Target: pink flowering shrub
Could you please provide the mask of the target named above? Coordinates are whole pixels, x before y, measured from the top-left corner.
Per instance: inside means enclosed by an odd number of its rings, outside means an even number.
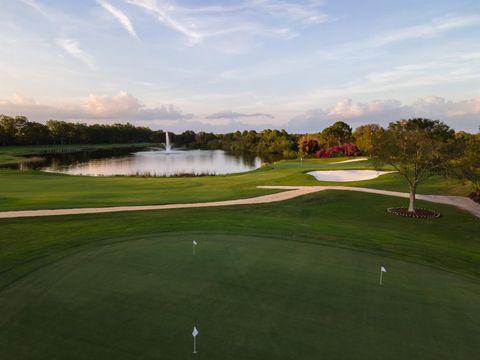
[[[345,156],[355,156],[360,155],[360,152],[358,148],[355,144],[343,144],[345,145],[336,146],[326,149],[321,149],[317,151],[316,150],[315,157],[320,158],[340,157]]]

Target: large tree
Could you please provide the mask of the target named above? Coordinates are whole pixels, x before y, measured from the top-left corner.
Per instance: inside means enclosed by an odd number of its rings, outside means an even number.
[[[366,124],[356,128],[353,134],[354,140],[360,151],[366,155],[371,155],[373,150],[373,146],[375,139],[381,135],[385,131],[380,125],[376,124]]]
[[[444,123],[437,120],[414,118],[415,119],[402,120],[390,123],[387,130],[382,133],[374,142],[373,151],[373,159],[377,168],[386,165],[390,165],[395,169],[405,178],[409,185],[410,191],[410,199],[408,212],[415,212],[415,198],[418,185],[433,175],[445,173],[448,163],[455,155],[455,146],[454,131]]]
[[[321,133],[321,138],[324,145],[328,148],[335,146],[339,146],[345,144],[352,143],[352,128],[346,123],[341,121],[337,121],[332,125],[324,129]]]

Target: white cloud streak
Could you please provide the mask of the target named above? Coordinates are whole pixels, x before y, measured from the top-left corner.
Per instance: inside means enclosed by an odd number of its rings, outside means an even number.
[[[172,7],[165,8],[165,7],[157,5],[156,0],[126,0],[126,2],[132,5],[142,8],[151,14],[155,16],[160,22],[174,30],[184,35],[193,43],[197,43],[201,41],[204,35],[194,29],[195,27],[190,24],[190,26],[185,24],[169,14],[169,12],[172,12],[174,8]],[[167,9],[170,8],[170,11]]]
[[[91,69],[95,71],[96,67],[92,56],[84,51],[80,46],[78,42],[72,39],[66,38],[58,39],[57,42],[61,48],[73,57],[87,65]]]
[[[238,5],[229,7],[225,6],[207,6],[192,8],[184,7],[174,2],[158,2],[154,0],[123,0],[127,3],[141,8],[157,18],[162,24],[186,36],[190,44],[198,44],[208,38],[238,32],[290,39],[298,34],[289,27],[293,24],[305,26],[319,24],[329,20],[328,16],[318,10],[319,4],[315,1],[307,1],[305,5],[297,2],[258,0],[240,1]],[[268,25],[266,20],[256,16],[260,12],[272,21]]]
[[[133,38],[138,39],[138,37],[134,28],[130,20],[124,12],[104,0],[97,0],[97,3],[115,18],[120,24]]]
[[[372,38],[371,41],[372,45],[377,46],[384,46],[393,43],[409,39],[428,38],[436,36],[444,32],[456,29],[468,27],[480,24],[480,16],[476,15],[472,15],[468,16],[462,16],[438,18],[434,19],[427,24],[408,27],[398,30],[392,32],[388,32]]]
[[[260,117],[273,119],[271,118],[274,118],[274,116],[270,114],[262,113],[244,113],[234,112],[230,110],[225,110],[227,111],[222,111],[206,116],[206,119],[228,119],[232,120],[240,118],[260,118]]]

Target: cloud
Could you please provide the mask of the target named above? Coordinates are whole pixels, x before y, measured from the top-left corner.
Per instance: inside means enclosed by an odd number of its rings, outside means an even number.
[[[87,99],[82,104],[81,108],[86,115],[92,118],[108,119],[121,118],[127,119],[158,120],[174,120],[189,119],[194,116],[190,114],[183,114],[182,111],[173,105],[164,105],[160,107],[148,108],[132,95],[122,91],[118,95],[112,96],[89,95]]]
[[[384,46],[392,43],[409,39],[426,38],[433,37],[447,31],[471,26],[480,24],[480,16],[476,15],[469,16],[446,17],[434,19],[425,25],[419,25],[407,27],[395,31],[382,34],[371,39],[371,44],[378,46]]]
[[[465,100],[455,101],[436,96],[422,97],[409,104],[405,104],[395,99],[382,99],[364,102],[357,102],[347,98],[327,107],[312,109],[290,119],[271,121],[273,115],[262,113],[239,113],[228,110],[220,112],[201,118],[184,112],[175,105],[148,107],[131,94],[121,92],[113,96],[91,95],[75,101],[52,104],[42,103],[32,98],[16,95],[7,100],[0,100],[0,114],[15,115],[24,115],[34,121],[44,121],[51,119],[87,122],[123,122],[128,121],[134,124],[156,128],[166,128],[173,131],[182,131],[186,130],[224,132],[249,129],[261,130],[268,128],[286,129],[290,131],[299,133],[320,131],[336,121],[344,121],[355,127],[368,123],[378,123],[385,127],[390,122],[403,118],[424,117],[444,121],[456,130],[464,130],[477,133],[480,125],[480,96]]]
[[[250,113],[252,114],[234,112],[230,110],[225,110],[227,111],[222,111],[206,116],[206,119],[228,119],[232,120],[240,118],[248,118],[257,117],[274,118],[274,116],[270,114],[260,113]]]
[[[125,92],[121,92],[114,96],[101,96],[92,94],[85,98],[75,102],[56,104],[42,104],[31,98],[15,95],[10,100],[0,100],[0,113],[12,115],[24,115],[35,121],[44,121],[52,118],[60,120],[79,121],[95,121],[99,120],[112,121],[130,121],[132,122],[143,121],[187,120],[192,118],[193,114],[184,114],[180,109],[173,105],[163,105],[159,107],[147,107],[132,95]]]
[[[298,34],[289,27],[293,25],[299,25],[308,26],[322,23],[331,20],[328,16],[319,10],[319,5],[317,1],[292,2],[286,1],[252,0],[239,2],[233,6],[209,6],[185,7],[175,2],[158,2],[154,0],[123,0],[127,3],[141,8],[154,17],[165,26],[187,37],[190,44],[198,44],[208,38],[237,32],[291,39]]]
[[[95,71],[96,67],[92,56],[84,51],[80,46],[78,42],[72,39],[65,38],[63,39],[58,39],[57,42],[65,51],[73,57],[87,65],[91,69]]]
[[[302,23],[306,25],[313,24],[320,24],[331,20],[329,16],[318,9],[321,2],[313,1],[302,2],[298,1],[294,2],[273,0],[252,0],[248,2],[248,6],[253,9],[259,9],[278,17],[281,17],[290,22],[295,22]]]
[[[165,5],[165,7],[157,5],[156,1],[152,0],[126,0],[127,3],[137,6],[144,9],[149,13],[155,16],[160,22],[174,30],[181,33],[187,37],[192,43],[196,43],[200,42],[203,36],[200,32],[196,31],[192,23],[189,25],[180,20],[177,20],[175,16],[169,15],[174,11],[174,7],[170,7],[170,11]]]
[[[130,20],[124,12],[110,4],[107,1],[103,0],[97,0],[97,3],[101,6],[115,18],[124,28],[131,36],[137,39],[138,39],[136,32]]]
[[[480,96],[475,98],[456,102],[439,97],[432,96],[418,99],[409,105],[403,104],[399,101],[394,99],[384,100],[375,100],[367,102],[355,102],[351,99],[343,99],[330,107],[310,110],[301,115],[294,117],[288,124],[288,128],[299,132],[319,131],[336,121],[346,121],[355,127],[367,123],[378,123],[385,126],[390,122],[403,118],[421,117],[437,119],[445,122],[457,130],[478,131],[480,124]]]
[[[360,117],[366,115],[385,112],[390,111],[397,109],[401,107],[401,103],[397,100],[375,100],[370,102],[364,103],[355,103],[350,99],[343,99],[327,110],[327,116],[334,118],[334,117],[351,118]]]
[[[20,1],[29,6],[40,12],[44,11],[43,10],[40,4],[34,0],[20,0]]]

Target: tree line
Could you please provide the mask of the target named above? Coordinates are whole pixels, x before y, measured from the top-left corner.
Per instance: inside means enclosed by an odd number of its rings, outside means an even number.
[[[161,144],[166,142],[166,133],[162,130],[152,130],[146,127],[135,126],[129,123],[125,124],[95,124],[89,125],[82,123],[76,123],[53,120],[49,120],[44,124],[30,121],[24,116],[12,117],[0,114],[0,144],[4,146],[19,145],[57,145],[80,144],[95,144],[148,143]],[[176,134],[170,133],[171,140],[178,148],[197,149],[220,149],[232,152],[245,152],[263,154],[277,154],[287,158],[296,157],[297,147],[297,135],[289,134],[284,130],[272,130],[268,129],[259,132],[252,130],[242,132],[238,131],[224,134],[216,134],[209,132],[196,132],[189,130]]]
[[[48,145],[53,144],[57,145],[78,144],[105,144],[122,143],[163,142],[166,134],[162,131],[153,131],[146,127],[140,127],[129,124],[95,124],[89,125],[82,123],[74,123],[62,121],[50,120],[44,124],[30,121],[24,116],[20,116],[12,117],[4,115],[0,115],[0,144],[4,146],[15,145]]]

